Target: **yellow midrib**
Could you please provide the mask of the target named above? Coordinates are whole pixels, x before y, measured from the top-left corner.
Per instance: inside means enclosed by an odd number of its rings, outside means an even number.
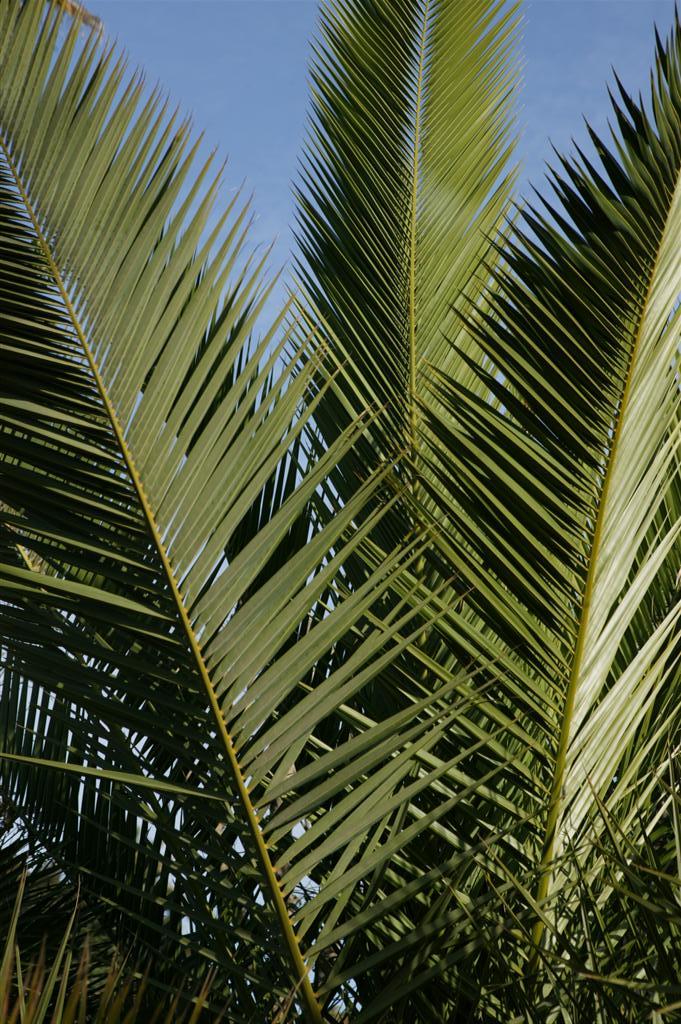
[[[38,243],[58,289],[93,376],[117,443],[144,514],[147,525],[160,559],[193,657],[202,682],[248,823],[263,873],[271,893],[283,937],[294,968],[292,973],[309,1021],[313,1024],[322,1024],[321,1007],[315,995],[293,926],[290,920],[282,891],[269,855],[256,810],[253,805],[221,710],[197,639],[192,626],[153,511],[112,403],[75,310],[71,302],[59,270],[13,161],[4,138],[0,135],[0,146],[36,235]]]
[[[408,305],[409,345],[409,446],[412,459],[416,464],[417,440],[417,341],[416,266],[417,244],[417,210],[420,154],[420,143],[426,39],[430,0],[426,0],[423,11],[423,20],[419,45],[415,109],[410,206],[409,245],[409,282]]]

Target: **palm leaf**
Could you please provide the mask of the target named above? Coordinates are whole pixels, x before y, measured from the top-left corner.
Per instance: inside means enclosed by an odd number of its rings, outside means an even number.
[[[421,418],[438,397],[427,385],[427,366],[433,363],[488,397],[489,391],[451,345],[448,335],[476,359],[481,353],[471,332],[462,325],[460,314],[482,295],[488,276],[482,260],[494,258],[490,243],[507,213],[515,173],[510,169],[518,6],[486,0],[461,5],[435,1],[373,4],[347,1],[323,3],[312,65],[312,115],[298,192],[299,275],[304,285],[306,324],[318,330],[343,367],[337,384],[326,391],[313,418],[322,451],[368,402],[381,410],[355,451],[332,470],[330,507],[349,496],[357,475],[400,454],[395,474],[419,496],[409,507],[403,501],[383,520],[374,540],[387,550],[424,523],[436,524],[417,570],[435,591],[447,584],[440,603],[470,617],[469,629],[478,635],[480,625],[470,607],[461,603],[467,588],[440,541],[449,498],[421,449]],[[418,641],[431,660],[457,674],[470,663],[460,643],[445,642],[424,628]],[[355,561],[343,568],[353,582],[363,579],[364,565]],[[386,712],[380,696],[368,714],[377,721]]]
[[[477,373],[499,404],[482,401],[476,391],[434,366],[431,386],[446,412],[424,405],[424,443],[433,473],[450,495],[451,558],[470,587],[471,601],[487,627],[514,651],[538,707],[525,726],[538,743],[531,770],[547,791],[544,809],[526,842],[541,871],[535,889],[537,905],[569,886],[560,864],[566,849],[591,830],[598,801],[635,836],[636,810],[654,785],[645,766],[657,760],[676,721],[679,682],[678,631],[681,606],[675,584],[679,555],[678,298],[681,286],[676,239],[679,228],[681,110],[679,21],[665,46],[659,40],[649,113],[620,88],[621,101],[613,101],[618,128],[613,151],[591,134],[604,168],[599,172],[586,157],[564,161],[551,178],[559,209],[527,207],[524,222],[503,249],[505,264],[497,266],[489,310],[481,309],[471,325],[493,372],[479,364]],[[546,928],[540,919],[535,932],[535,942]]]
[[[424,394],[423,366],[427,361],[446,368],[464,366],[453,354],[442,332],[455,321],[449,308],[470,282],[507,205],[513,175],[509,173],[511,96],[515,74],[512,63],[517,11],[501,3],[478,2],[458,5],[430,1],[399,4],[367,4],[342,1],[323,5],[312,73],[313,103],[311,130],[299,189],[300,269],[312,301],[349,364],[350,385],[362,403],[375,402],[385,411],[377,427],[383,455],[401,447],[415,454],[420,400]],[[328,397],[317,418],[325,437],[332,436],[342,413]]]

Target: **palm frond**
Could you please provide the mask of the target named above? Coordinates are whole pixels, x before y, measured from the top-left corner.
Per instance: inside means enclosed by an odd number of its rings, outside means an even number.
[[[604,168],[599,172],[585,156],[564,161],[551,178],[559,207],[523,211],[524,222],[504,248],[488,310],[481,310],[470,323],[493,372],[479,364],[477,374],[498,400],[496,406],[435,366],[431,386],[445,412],[424,404],[424,443],[433,472],[450,495],[451,559],[470,586],[470,599],[483,621],[515,652],[542,710],[526,727],[540,745],[533,755],[533,772],[548,792],[534,847],[541,872],[535,891],[538,905],[567,882],[558,866],[566,848],[591,828],[597,802],[635,831],[635,809],[653,784],[645,766],[656,762],[676,721],[679,683],[678,634],[681,605],[675,582],[681,547],[678,497],[679,467],[678,303],[681,281],[677,244],[681,188],[681,39],[678,21],[666,46],[659,41],[649,110],[620,89],[613,151],[591,134]],[[540,920],[534,938],[546,928]]]
[[[500,2],[450,3],[428,0],[399,4],[334,1],[323,4],[312,69],[313,104],[310,131],[298,189],[300,273],[332,346],[347,363],[342,400],[330,389],[315,418],[325,439],[331,440],[348,417],[347,405],[377,404],[383,411],[374,428],[375,444],[384,458],[402,449],[416,459],[420,404],[428,394],[422,369],[428,361],[456,373],[466,370],[446,342],[445,331],[458,323],[450,308],[473,280],[508,204],[513,175],[509,168],[517,7]],[[474,340],[462,334],[462,344],[474,351]]]

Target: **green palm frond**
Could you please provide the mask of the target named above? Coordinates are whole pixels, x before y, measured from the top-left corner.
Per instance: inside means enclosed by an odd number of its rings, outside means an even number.
[[[483,1],[458,4],[429,0],[397,4],[336,1],[323,4],[312,69],[312,120],[298,192],[299,208],[300,273],[332,344],[348,363],[342,401],[330,390],[316,417],[325,439],[333,438],[348,415],[346,405],[376,404],[383,410],[373,432],[379,452],[385,456],[402,449],[417,460],[420,402],[428,398],[423,371],[428,362],[457,373],[467,370],[445,339],[459,323],[450,308],[471,284],[508,205],[514,173],[507,168],[511,152],[512,100],[516,74],[513,56],[517,23],[516,5]],[[474,352],[472,338],[462,335],[462,343]]]
[[[307,323],[317,328],[343,367],[337,384],[326,391],[313,418],[323,450],[367,401],[379,407],[379,414],[353,453],[334,467],[330,483],[331,504],[350,495],[355,476],[400,454],[395,473],[417,499],[399,503],[372,537],[380,547],[388,549],[426,523],[432,539],[416,567],[416,577],[429,583],[422,596],[437,590],[440,609],[451,608],[458,621],[453,641],[424,628],[418,642],[427,660],[418,667],[425,681],[435,666],[452,675],[469,669],[471,648],[460,632],[474,635],[475,651],[483,651],[483,661],[497,659],[498,650],[488,657],[480,634],[481,622],[464,598],[467,586],[454,567],[442,534],[449,499],[421,446],[423,412],[440,401],[428,384],[428,367],[435,364],[487,398],[489,391],[451,344],[453,338],[472,359],[483,358],[472,333],[462,325],[461,314],[483,298],[491,282],[483,261],[494,261],[492,241],[508,213],[513,183],[513,110],[517,81],[516,52],[519,8],[513,3],[483,1],[463,4],[424,0],[395,4],[342,1],[322,4],[319,37],[313,50],[311,126],[298,189],[299,274],[304,284]],[[343,567],[352,581],[363,579],[363,560]],[[385,713],[381,694],[366,712],[376,721]]]
[[[424,445],[434,474],[451,495],[452,560],[470,586],[470,598],[482,620],[515,652],[537,701],[537,713],[526,725],[537,741],[531,768],[548,795],[534,836],[527,839],[542,871],[534,890],[539,904],[568,882],[559,865],[563,852],[591,828],[597,800],[634,834],[636,810],[655,786],[646,766],[657,761],[676,722],[680,682],[678,636],[681,603],[675,581],[680,558],[679,467],[678,301],[681,288],[678,242],[681,186],[681,36],[678,22],[666,46],[659,41],[650,110],[620,90],[614,152],[592,134],[604,171],[599,171],[585,158],[564,161],[551,180],[560,206],[543,213],[530,207],[523,214],[524,224],[504,248],[505,265],[497,267],[489,311],[481,310],[471,325],[494,372],[478,367],[479,377],[497,398],[498,408],[440,369],[433,368],[432,387],[446,413],[424,406]]]

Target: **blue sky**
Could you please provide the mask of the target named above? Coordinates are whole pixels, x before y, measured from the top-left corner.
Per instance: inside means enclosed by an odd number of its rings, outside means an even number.
[[[245,180],[247,190],[254,192],[254,208],[258,216],[254,238],[265,243],[279,236],[272,259],[277,266],[285,262],[292,246],[293,203],[290,190],[305,132],[308,44],[316,25],[317,0],[86,0],[87,7],[103,19],[107,35],[116,38],[128,53],[132,64],[145,67],[150,84],[159,81],[183,110],[192,114],[197,129],[205,130],[207,142],[229,159],[225,180],[232,188]],[[583,113],[599,131],[607,130],[608,105],[606,87],[614,65],[627,87],[636,91],[646,88],[653,51],[653,23],[665,34],[673,17],[673,0],[527,0],[522,37],[524,68],[519,108],[521,188],[541,180],[550,138],[560,151],[569,148],[571,138],[584,142]]]

